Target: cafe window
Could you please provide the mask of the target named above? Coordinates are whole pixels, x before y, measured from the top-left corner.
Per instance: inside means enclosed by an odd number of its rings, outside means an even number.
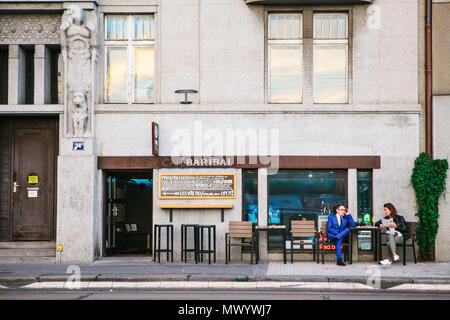
[[[253,223],[257,224],[258,220],[258,197],[257,192],[258,194],[257,181],[257,170],[242,170],[243,180],[243,200],[244,214],[243,221],[250,221]]]
[[[357,170],[357,203],[358,207],[357,218],[357,223],[362,224],[371,225],[372,221],[372,170]],[[360,250],[372,250],[372,240],[370,231],[358,231],[359,234],[358,239],[358,246]]]
[[[316,13],[314,16],[314,38],[313,42],[314,50],[314,103],[347,103],[348,77],[348,31],[347,14],[343,13]]]
[[[150,103],[154,101],[155,63],[154,51],[155,40],[154,19],[153,15],[106,15],[105,20],[105,101],[109,103]]]
[[[343,170],[322,170],[318,171],[304,170],[281,170],[276,174],[268,176],[269,192],[268,223],[277,225],[286,225],[287,239],[290,240],[290,220],[314,220],[316,228],[321,225],[321,221],[327,221],[329,215],[333,213],[333,206],[341,203],[346,204],[347,194],[347,171]],[[283,248],[282,233],[279,231],[269,231],[269,249],[278,249]]]
[[[268,33],[268,60],[269,65],[268,72],[269,102],[274,103],[302,103],[302,15],[298,13],[290,13],[280,14],[269,14]]]

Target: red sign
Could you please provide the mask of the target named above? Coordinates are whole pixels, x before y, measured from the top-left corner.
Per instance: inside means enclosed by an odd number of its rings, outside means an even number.
[[[330,243],[330,244],[323,245],[321,242],[322,242],[322,239],[327,240],[327,238],[323,238],[322,234],[320,234],[319,236],[319,248],[321,251],[323,247],[324,249],[324,251],[330,251],[334,252],[336,250],[336,246],[335,245]],[[342,246],[341,247],[343,250]]]

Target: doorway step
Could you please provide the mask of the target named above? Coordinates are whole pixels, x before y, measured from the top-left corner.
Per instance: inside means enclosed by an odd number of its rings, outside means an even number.
[[[0,242],[0,264],[54,264],[56,261],[56,245],[55,241],[22,241],[20,242]]]

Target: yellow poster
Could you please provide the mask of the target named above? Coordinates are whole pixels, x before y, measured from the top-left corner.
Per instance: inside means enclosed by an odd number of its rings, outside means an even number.
[[[32,175],[34,176],[28,176],[28,183],[31,184],[37,184],[38,182],[38,176],[36,175]]]

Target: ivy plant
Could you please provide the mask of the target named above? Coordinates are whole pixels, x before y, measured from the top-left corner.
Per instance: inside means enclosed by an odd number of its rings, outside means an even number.
[[[419,261],[435,261],[435,242],[438,229],[438,220],[439,216],[438,209],[439,199],[446,188],[446,182],[448,166],[448,161],[445,159],[432,159],[428,153],[422,153],[416,158],[411,179],[412,185],[415,190],[418,222],[416,226],[416,237],[419,247]]]

